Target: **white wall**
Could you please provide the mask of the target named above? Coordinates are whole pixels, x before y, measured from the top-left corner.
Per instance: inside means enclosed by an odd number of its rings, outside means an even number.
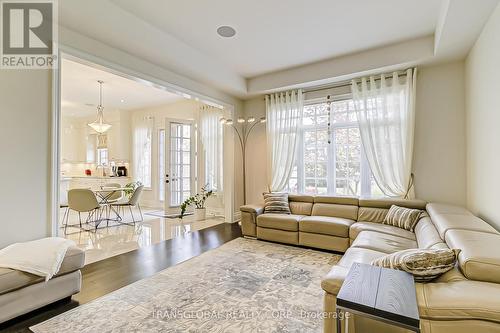
[[[500,212],[499,208],[500,196],[500,149],[500,60],[500,4],[493,13],[473,48],[466,59],[465,73],[466,79],[466,109],[467,131],[467,204],[472,211],[500,230]]]
[[[48,192],[49,184],[50,146],[51,88],[51,73],[46,70],[0,70],[0,150],[2,158],[0,165],[0,175],[2,175],[2,193],[0,203],[1,216],[0,221],[0,248],[15,241],[25,241],[42,237],[48,234],[49,196]]]
[[[464,62],[454,62],[436,66],[420,68],[418,74],[414,164],[416,197],[429,201],[436,201],[464,205],[466,196],[465,163],[465,142],[464,133],[465,129],[464,92]],[[247,194],[249,203],[262,201],[262,193],[267,189],[266,172],[266,135],[265,130],[263,126],[252,133],[248,142],[247,155]],[[260,116],[265,114],[265,104],[263,95],[249,100],[244,101],[244,111],[246,116],[254,115]]]

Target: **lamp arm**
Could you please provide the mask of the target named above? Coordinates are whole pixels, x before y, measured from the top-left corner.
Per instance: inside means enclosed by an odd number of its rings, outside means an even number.
[[[261,124],[259,123],[261,122],[257,121],[253,124],[252,124],[250,128],[245,133],[244,141],[245,145],[252,130],[256,125]]]
[[[242,151],[243,152],[244,150],[245,142],[244,142],[242,137],[240,133],[236,127],[232,123],[231,126],[238,136]]]

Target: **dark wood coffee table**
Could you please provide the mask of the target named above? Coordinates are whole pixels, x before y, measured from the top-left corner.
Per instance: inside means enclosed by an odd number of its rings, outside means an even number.
[[[336,320],[337,332],[341,333],[341,324],[340,315],[342,311],[367,317],[393,325],[408,329],[415,332],[420,332],[420,323],[413,276],[406,272],[378,267],[370,265],[358,263],[354,263],[351,268],[337,296],[336,303]]]

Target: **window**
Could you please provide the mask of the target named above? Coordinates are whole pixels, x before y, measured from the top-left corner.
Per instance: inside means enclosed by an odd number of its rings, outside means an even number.
[[[97,163],[99,166],[103,166],[108,165],[108,149],[106,148],[101,148],[97,149]]]
[[[329,120],[326,100],[316,100],[305,102],[300,128],[296,162],[288,184],[289,192],[312,194],[356,196],[381,196],[382,193],[373,179],[368,163],[364,154],[352,99],[345,98],[334,100],[331,104],[331,111]],[[329,137],[328,128],[329,121],[331,130]]]

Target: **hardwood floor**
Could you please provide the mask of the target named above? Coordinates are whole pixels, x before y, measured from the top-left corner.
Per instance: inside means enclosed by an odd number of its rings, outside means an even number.
[[[82,270],[82,291],[70,299],[63,300],[44,307],[0,325],[0,332],[30,332],[29,327],[85,303],[139,280],[150,276],[164,269],[196,256],[211,249],[215,248],[229,241],[242,236],[240,227],[237,222],[232,224],[225,223],[197,231],[144,248],[136,250],[87,265]]]

